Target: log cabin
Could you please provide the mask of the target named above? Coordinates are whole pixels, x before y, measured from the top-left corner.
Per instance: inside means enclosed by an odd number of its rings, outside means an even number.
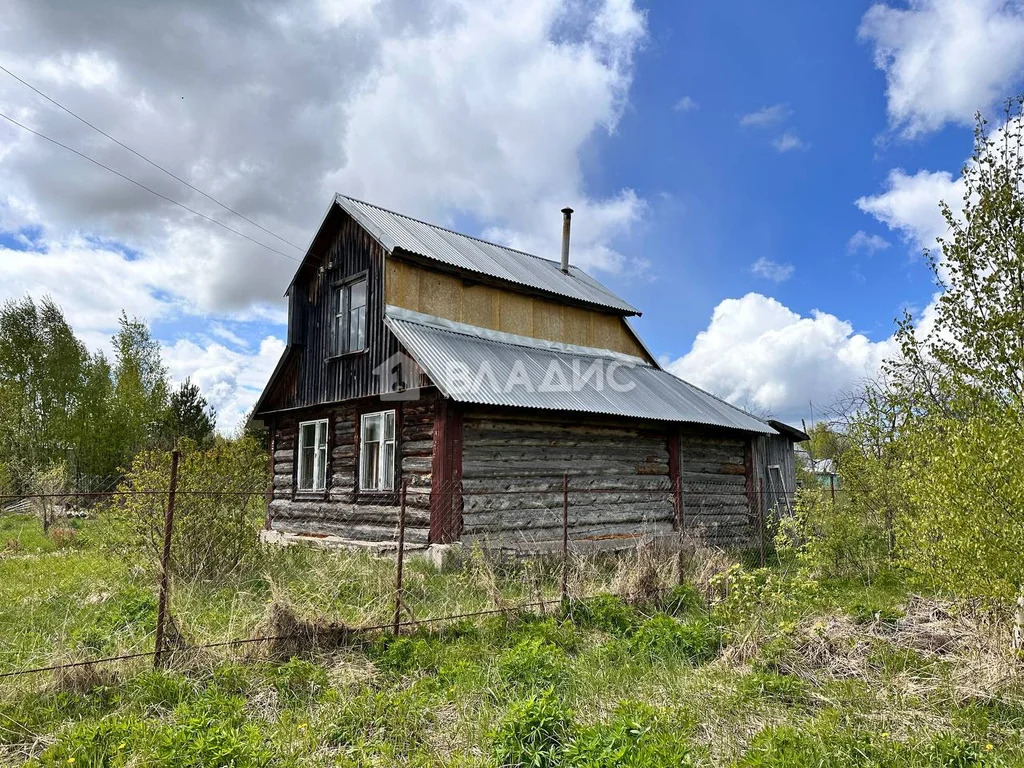
[[[407,543],[420,546],[461,542],[523,549],[561,541],[565,507],[574,544],[616,545],[643,536],[692,530],[723,544],[748,542],[766,505],[763,489],[792,494],[796,481],[792,447],[807,435],[783,423],[760,419],[664,371],[628,322],[640,312],[569,261],[571,209],[563,209],[562,259],[553,261],[462,234],[337,194],[288,288],[287,345],[253,412],[252,422],[269,430],[271,478],[266,527],[283,535],[326,538],[343,543],[392,542],[404,496]]]

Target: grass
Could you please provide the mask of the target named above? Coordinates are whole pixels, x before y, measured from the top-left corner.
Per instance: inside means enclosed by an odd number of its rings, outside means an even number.
[[[396,638],[385,632],[351,636],[340,647],[311,647],[291,656],[261,645],[176,656],[170,669],[153,671],[147,660],[93,666],[0,681],[0,763],[52,766],[637,766],[1024,766],[1024,695],[1003,635],[985,622],[931,598],[910,597],[895,574],[862,585],[854,581],[812,583],[788,569],[730,572],[712,609],[705,603],[706,575],[694,564],[696,583],[629,602],[609,594],[539,614],[516,613],[432,625]],[[99,520],[82,521],[73,540],[44,538],[32,519],[0,519],[0,530],[24,543],[0,556],[0,672],[33,662],[85,658],[152,645],[153,573],[116,555]],[[194,642],[246,637],[267,628],[267,605],[285,606],[295,620],[310,624],[387,622],[391,614],[393,563],[384,558],[294,548],[266,551],[261,567],[217,585],[175,583],[173,607],[182,633]],[[482,609],[556,593],[559,571],[544,563],[494,564],[473,557],[461,571],[441,574],[413,560],[407,569],[407,602],[418,617]],[[637,595],[637,585],[668,574],[638,576],[635,565],[576,563],[589,586]]]

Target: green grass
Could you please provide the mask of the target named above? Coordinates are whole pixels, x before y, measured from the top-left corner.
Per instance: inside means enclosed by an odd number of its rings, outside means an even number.
[[[907,596],[898,577],[808,585],[785,568],[739,580],[730,598],[710,612],[699,591],[684,584],[653,603],[630,604],[609,595],[548,611],[448,622],[395,637],[381,632],[352,638],[350,645],[271,660],[255,645],[180,658],[173,669],[152,671],[148,659],[0,680],[0,763],[54,766],[518,766],[949,766],[1024,766],[1024,691],[1014,677],[986,684],[979,677],[994,657],[974,657],[966,650],[938,655],[902,644],[886,625],[902,616]],[[19,535],[24,544],[0,560],[0,669],[151,648],[155,607],[154,572],[116,554],[101,519],[80,524],[74,541],[45,538],[30,519],[0,519],[6,536]],[[390,620],[393,563],[384,558],[293,548],[267,551],[260,567],[217,585],[175,582],[172,605],[182,632],[195,642],[239,638],[264,629],[266,607],[275,600],[303,619],[356,624]],[[418,617],[486,609],[503,602],[557,595],[558,570],[542,563],[491,566],[474,557],[462,571],[441,574],[412,559],[407,566],[407,600]],[[590,566],[590,587],[608,587],[616,578],[614,565]],[[990,648],[992,639],[979,634],[978,645]]]

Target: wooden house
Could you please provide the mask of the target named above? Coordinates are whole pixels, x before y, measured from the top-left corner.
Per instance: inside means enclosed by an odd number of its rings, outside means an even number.
[[[416,544],[482,541],[510,545],[560,540],[563,504],[567,499],[573,541],[611,542],[693,527],[720,541],[740,541],[749,535],[763,505],[762,487],[790,493],[794,487],[793,443],[807,436],[792,427],[759,419],[665,372],[628,323],[639,311],[568,261],[571,210],[564,209],[562,259],[553,261],[474,238],[338,194],[287,290],[289,311],[287,346],[256,407],[252,419],[269,429],[273,488],[267,526],[284,533],[365,542],[393,540],[402,488],[406,488],[407,540]]]

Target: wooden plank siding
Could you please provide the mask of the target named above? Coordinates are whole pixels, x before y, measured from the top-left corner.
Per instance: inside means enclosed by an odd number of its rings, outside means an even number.
[[[391,391],[391,381],[376,375],[378,371],[392,362],[400,350],[400,345],[384,324],[385,296],[384,280],[386,252],[375,239],[346,214],[340,214],[336,232],[298,274],[290,290],[289,328],[301,327],[303,332],[290,331],[289,337],[293,342],[291,357],[261,408],[261,413],[308,407],[385,394]],[[338,284],[363,274],[367,276],[366,335],[367,349],[333,357],[332,335],[334,306],[334,292]],[[405,383],[410,388],[428,384],[426,377],[417,368],[413,381]]]

